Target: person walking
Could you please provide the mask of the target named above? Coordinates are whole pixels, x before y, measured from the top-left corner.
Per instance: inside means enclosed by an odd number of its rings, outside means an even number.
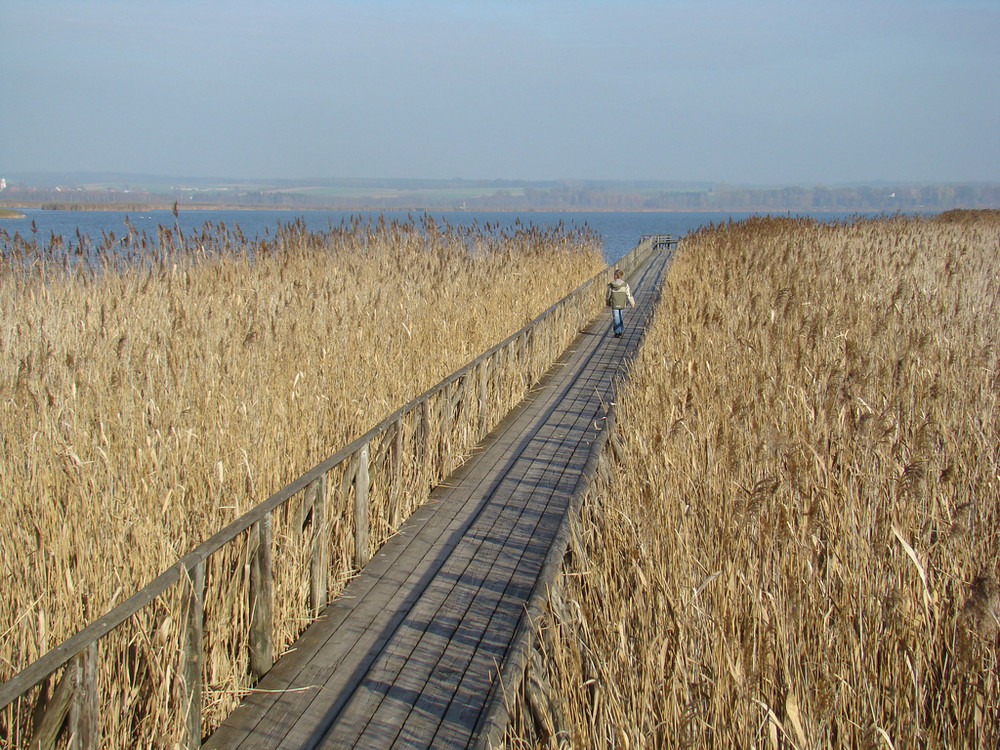
[[[606,304],[611,307],[614,337],[622,337],[624,330],[623,310],[627,306],[634,306],[635,302],[628,284],[623,278],[624,274],[621,269],[615,269],[614,278],[608,285],[606,296]]]

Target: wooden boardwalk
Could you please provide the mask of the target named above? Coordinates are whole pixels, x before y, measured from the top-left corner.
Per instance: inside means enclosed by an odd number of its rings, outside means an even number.
[[[630,280],[637,307],[626,311],[625,337],[611,337],[609,315],[601,315],[581,335],[533,393],[494,430],[481,447],[403,526],[259,683],[258,687],[205,744],[206,748],[257,750],[268,748],[464,748],[475,744],[489,695],[548,550],[582,472],[617,380],[634,351],[659,292],[669,256],[658,251]]]

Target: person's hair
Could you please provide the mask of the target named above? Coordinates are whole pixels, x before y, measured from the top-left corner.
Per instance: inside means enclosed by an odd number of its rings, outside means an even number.
[[[620,269],[616,269],[614,273],[614,277],[617,278],[622,278],[623,276],[623,271]]]

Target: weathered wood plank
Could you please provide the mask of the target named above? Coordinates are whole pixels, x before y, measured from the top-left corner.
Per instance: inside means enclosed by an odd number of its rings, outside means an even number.
[[[428,723],[443,723],[459,689],[464,683],[469,694],[475,691],[469,686],[475,685],[480,693],[488,692],[491,683],[492,657],[502,658],[502,648],[493,649],[492,654],[485,647],[492,624],[500,622],[495,615],[505,596],[510,595],[509,602],[525,601],[544,555],[541,550],[530,551],[529,547],[545,517],[508,504],[488,529],[483,543],[470,558],[454,557],[455,563],[442,571],[453,579],[435,602],[429,590],[407,619],[416,635],[410,645],[404,640],[396,646],[405,654],[421,653],[420,664],[415,666],[409,658],[394,675],[395,664],[383,673],[373,673],[372,679],[392,685],[366,720],[367,728],[360,738],[360,743],[374,742],[384,726],[400,727],[399,741],[406,744],[416,737],[426,736]],[[557,526],[562,513],[555,512],[546,521],[551,528]],[[392,700],[396,695],[405,698],[411,695],[419,696],[414,700]],[[503,545],[491,542],[494,537],[506,540]],[[493,586],[497,582],[507,581],[506,585]],[[472,727],[465,730],[467,741]]]

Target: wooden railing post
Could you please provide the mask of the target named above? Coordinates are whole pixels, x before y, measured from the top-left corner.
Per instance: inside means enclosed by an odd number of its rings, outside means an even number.
[[[488,408],[489,400],[488,381],[489,369],[491,362],[491,358],[487,357],[479,364],[479,376],[478,380],[479,398],[479,436],[480,440],[486,434],[488,425]]]
[[[435,473],[436,481],[440,481],[449,472],[453,431],[453,408],[451,396],[455,384],[442,389],[438,398],[438,420],[440,428],[440,436],[438,454],[438,466]]]
[[[255,679],[259,679],[269,670],[273,662],[272,632],[273,608],[272,533],[272,521],[271,514],[267,513],[257,522],[252,525],[250,531],[250,545],[251,549],[250,570],[249,602],[251,617],[249,640],[250,672]]]
[[[389,522],[392,530],[398,529],[401,521],[400,514],[403,495],[402,464],[404,422],[402,414],[397,421],[391,449],[390,474],[390,485],[387,487],[390,507]]]
[[[97,646],[96,642],[89,645],[76,659],[77,669],[77,676],[73,699],[69,716],[70,746],[71,750],[95,750],[99,745],[98,701],[97,688]]]
[[[314,617],[327,605],[328,576],[329,568],[329,550],[330,542],[326,515],[327,475],[324,474],[309,485],[307,492],[312,493],[312,517],[313,539],[310,567],[310,608]]]
[[[180,700],[183,719],[181,746],[189,750],[201,748],[203,638],[205,582],[204,562],[198,562],[192,569],[188,569],[182,597],[183,627]]]
[[[423,398],[420,404],[420,419],[419,438],[415,446],[416,453],[418,458],[422,482],[425,486],[432,483],[431,434],[432,430],[431,419],[431,407],[429,398]]]
[[[89,750],[98,746],[99,729],[97,721],[96,644],[91,644],[68,664],[51,697],[46,704],[36,724],[29,747],[44,750],[54,748],[68,716],[68,728],[71,733],[69,747],[75,750]]]
[[[370,486],[369,463],[369,443],[365,443],[357,453],[358,464],[355,479],[355,564],[360,570],[369,560],[369,490]]]

